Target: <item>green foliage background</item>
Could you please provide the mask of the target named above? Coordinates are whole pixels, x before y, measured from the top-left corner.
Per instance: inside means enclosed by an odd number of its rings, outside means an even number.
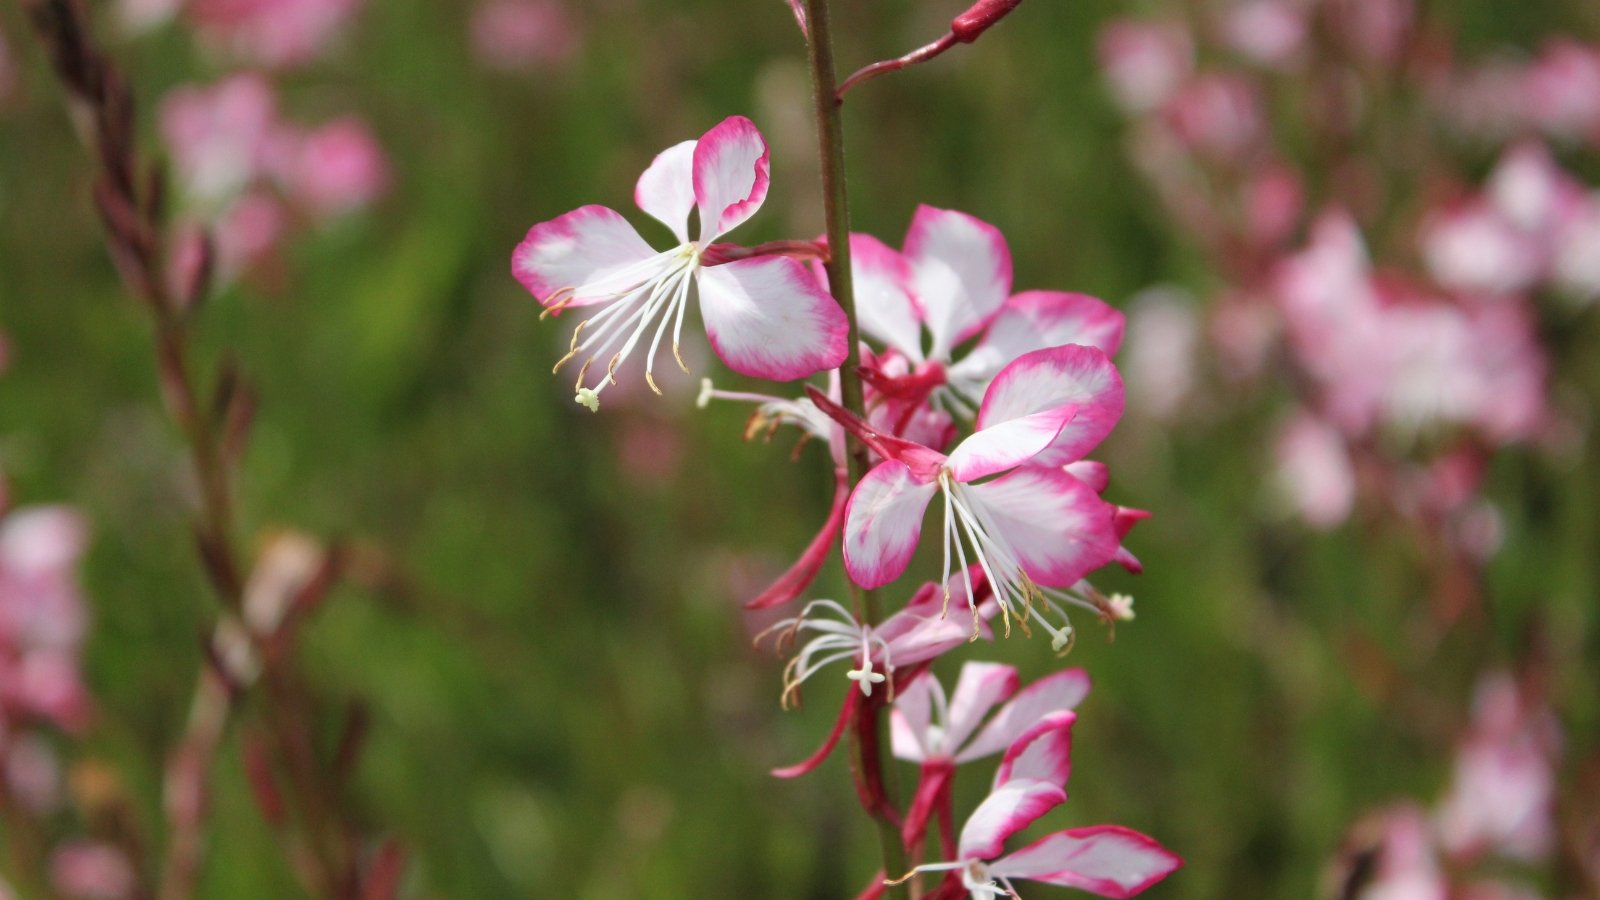
[[[740,442],[744,409],[694,410],[692,388],[589,414],[548,371],[566,337],[508,276],[508,253],[529,225],[590,201],[629,211],[633,180],[655,152],[736,113],[751,115],[774,142],[773,194],[741,240],[808,236],[822,229],[801,42],[782,2],[609,0],[574,5],[588,29],[584,54],[562,72],[515,77],[484,72],[466,48],[467,3],[372,0],[338,58],[284,81],[285,109],[312,121],[352,109],[368,117],[394,159],[396,183],[376,212],[295,241],[275,277],[235,286],[213,300],[203,337],[210,352],[231,347],[260,388],[263,409],[238,489],[249,534],[286,526],[385,546],[414,582],[405,605],[356,591],[340,592],[311,631],[305,665],[329,699],[364,698],[375,720],[357,791],[363,808],[416,853],[407,888],[413,897],[840,897],[854,894],[877,866],[874,840],[855,804],[841,755],[809,779],[777,783],[764,772],[809,753],[831,723],[834,684],[819,682],[803,712],[778,711],[778,662],[754,650],[737,601],[802,547],[824,515],[828,482],[820,449]],[[1597,455],[1506,454],[1492,475],[1508,528],[1481,623],[1423,647],[1414,635],[1429,590],[1412,546],[1380,522],[1358,520],[1331,535],[1312,535],[1265,512],[1270,402],[1170,429],[1126,426],[1107,447],[1115,500],[1156,512],[1132,542],[1148,574],[1108,576],[1106,587],[1135,592],[1140,616],[1108,642],[1089,627],[1070,660],[1096,679],[1078,727],[1072,797],[1051,826],[1119,822],[1157,836],[1189,864],[1149,897],[1312,897],[1349,824],[1372,806],[1440,792],[1475,672],[1520,654],[1533,634],[1554,635],[1562,674],[1554,688],[1575,759],[1593,748],[1597,722],[1595,594]],[[0,114],[0,319],[13,359],[0,384],[0,461],[19,501],[75,503],[95,524],[86,578],[96,611],[87,667],[102,715],[84,754],[112,761],[156,824],[161,757],[181,730],[212,601],[196,571],[184,510],[184,456],[158,405],[145,321],[122,292],[100,244],[82,154],[14,3],[3,7],[0,26],[24,63],[24,95]],[[1012,243],[1019,286],[1079,290],[1119,303],[1153,281],[1211,286],[1201,262],[1172,233],[1122,153],[1125,134],[1096,77],[1092,39],[1106,17],[1131,10],[1110,0],[1034,1],[975,46],[861,89],[846,106],[855,224],[897,244],[917,202],[962,209],[999,225]],[[244,790],[238,758],[224,757],[206,897],[296,897],[298,889]],[[938,34],[960,2],[838,2],[845,67],[899,53]],[[1470,48],[1531,47],[1550,32],[1598,25],[1583,3],[1464,1],[1433,12],[1458,19]],[[154,102],[171,85],[222,74],[176,31],[114,44],[136,85],[152,147]],[[1549,325],[1568,405],[1591,411],[1598,384],[1594,315],[1566,313]],[[1016,638],[959,655],[1004,659],[1034,677],[1056,666],[1045,641]],[[681,454],[665,480],[620,463],[619,446],[644,435]],[[824,597],[845,590],[836,565],[815,588]],[[965,778],[962,804],[980,796],[987,772]]]

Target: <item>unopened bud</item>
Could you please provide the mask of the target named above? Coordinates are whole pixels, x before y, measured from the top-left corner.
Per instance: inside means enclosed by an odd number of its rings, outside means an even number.
[[[964,43],[970,43],[978,39],[981,34],[1021,4],[1022,0],[979,0],[968,9],[953,20],[951,26],[951,32],[957,41]]]

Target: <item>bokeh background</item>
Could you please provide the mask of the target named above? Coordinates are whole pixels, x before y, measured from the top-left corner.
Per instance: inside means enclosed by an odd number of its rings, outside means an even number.
[[[209,301],[203,352],[235,354],[260,391],[260,415],[238,486],[247,535],[288,528],[380,546],[407,582],[404,592],[341,589],[307,632],[306,676],[326,698],[367,703],[373,724],[354,793],[363,815],[410,850],[409,897],[843,897],[857,892],[877,865],[875,840],[853,799],[842,755],[805,780],[776,782],[765,771],[808,754],[832,723],[831,686],[800,712],[778,710],[780,660],[750,645],[755,627],[737,605],[785,567],[825,515],[829,482],[822,447],[740,440],[747,410],[725,404],[697,411],[694,382],[673,372],[665,399],[640,392],[591,416],[549,372],[567,337],[508,275],[508,253],[530,225],[587,202],[629,210],[633,180],[656,152],[735,113],[753,117],[773,144],[773,192],[741,240],[813,236],[822,226],[803,44],[782,2],[596,0],[562,6],[557,46],[497,65],[472,39],[473,4],[383,0],[361,8],[327,54],[271,76],[283,115],[309,122],[359,114],[387,157],[387,187],[366,209],[296,226]],[[1187,857],[1187,867],[1148,897],[1317,897],[1352,824],[1367,811],[1407,797],[1426,803],[1444,791],[1477,674],[1540,652],[1554,674],[1549,691],[1572,761],[1593,753],[1600,712],[1595,560],[1600,557],[1600,449],[1586,434],[1600,382],[1600,325],[1592,309],[1564,307],[1541,317],[1558,398],[1580,437],[1555,450],[1533,446],[1496,454],[1482,493],[1498,507],[1504,536],[1466,625],[1424,628],[1435,577],[1400,524],[1360,512],[1331,531],[1309,529],[1284,513],[1272,490],[1272,427],[1285,386],[1239,398],[1202,386],[1191,414],[1156,420],[1137,405],[1099,455],[1114,466],[1111,498],[1155,513],[1130,539],[1146,573],[1102,575],[1101,588],[1135,594],[1139,617],[1110,635],[1089,622],[1067,663],[1088,669],[1096,687],[1081,711],[1070,802],[1048,821],[1054,826],[1116,822],[1147,832]],[[72,503],[93,530],[82,577],[93,615],[82,665],[97,711],[84,736],[53,738],[66,765],[87,758],[114,769],[156,831],[163,760],[181,730],[214,604],[193,559],[185,455],[159,404],[145,318],[127,298],[103,249],[80,147],[40,51],[14,3],[0,9],[15,78],[0,108],[0,328],[8,348],[0,388],[0,460],[15,503]],[[973,46],[859,89],[845,106],[855,226],[897,244],[918,202],[964,210],[999,226],[1011,242],[1019,287],[1085,291],[1119,307],[1150,284],[1173,283],[1203,296],[1219,278],[1170,221],[1128,157],[1129,131],[1096,66],[1096,33],[1107,20],[1169,4],[1034,0]],[[300,889],[251,800],[232,744],[221,761],[203,897],[298,897]],[[132,78],[148,147],[162,147],[157,108],[175,86],[217,82],[240,68],[178,21],[122,28],[111,4],[92,4],[105,40]],[[1586,1],[1426,3],[1469,55],[1529,54],[1551,35],[1600,36],[1600,18]],[[836,3],[843,68],[898,54],[940,35],[960,2],[875,0]],[[1030,678],[1059,667],[1046,641],[1015,638],[955,655],[1007,660]],[[738,384],[702,346],[697,365],[724,387]],[[812,593],[838,597],[846,587],[834,563]],[[1467,172],[1487,172],[1494,154],[1466,149]],[[906,594],[937,562],[923,559],[895,590]],[[960,784],[958,806],[980,797],[982,775]],[[1595,184],[1596,156],[1563,157]]]

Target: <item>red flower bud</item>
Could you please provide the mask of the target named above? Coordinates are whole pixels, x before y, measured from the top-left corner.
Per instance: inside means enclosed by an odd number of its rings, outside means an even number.
[[[958,42],[970,43],[978,39],[981,34],[1021,4],[1022,0],[979,0],[966,11],[955,18],[951,25],[951,32]]]

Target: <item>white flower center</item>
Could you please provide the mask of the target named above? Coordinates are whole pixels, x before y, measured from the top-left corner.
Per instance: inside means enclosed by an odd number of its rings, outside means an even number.
[[[647,330],[656,326],[646,358],[645,379],[654,393],[662,394],[653,377],[653,365],[670,322],[673,327],[672,353],[679,366],[687,375],[689,371],[681,356],[681,334],[691,285],[701,265],[702,249],[692,241],[631,266],[603,280],[601,285],[617,284],[598,312],[580,322],[573,332],[569,352],[556,364],[554,372],[579,355],[584,356],[575,387],[575,402],[598,412],[600,392],[615,382],[615,371],[634,351]],[[604,374],[592,388],[584,383],[592,363],[609,353]]]

